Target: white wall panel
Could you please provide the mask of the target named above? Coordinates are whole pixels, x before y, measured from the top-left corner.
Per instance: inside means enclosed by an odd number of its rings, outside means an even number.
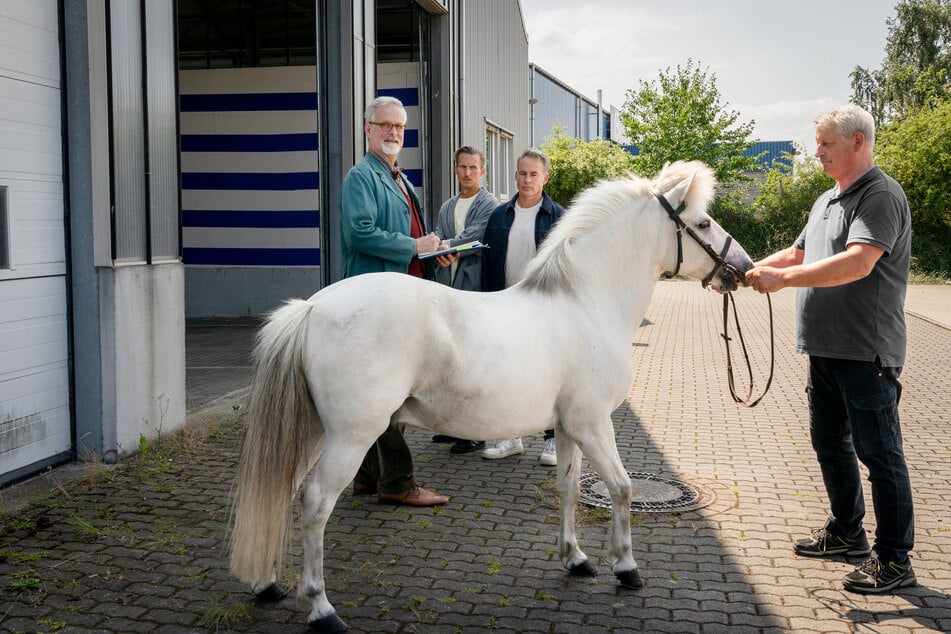
[[[58,88],[60,81],[57,2],[53,0],[4,0],[0,9],[0,76],[6,76],[33,83],[39,83]]]
[[[7,0],[0,4],[0,185],[6,189],[10,253],[10,267],[0,270],[0,466],[0,480],[71,450],[67,325],[60,77],[57,3],[53,0]]]
[[[308,210],[313,208],[314,202],[314,195],[312,191],[306,190],[289,191],[205,190],[196,189],[182,192],[182,209],[203,210],[225,210],[246,211],[262,209],[297,210]]]
[[[184,153],[181,164],[183,172],[213,171],[220,172],[235,172],[278,173],[300,171],[308,167],[316,171],[317,165],[314,152],[302,151],[298,152],[273,152],[251,153],[221,152]]]
[[[68,410],[69,406],[66,309],[64,276],[0,281],[0,461],[3,465],[3,475],[68,450],[71,444]]]
[[[245,112],[180,112],[181,129],[199,131],[205,134],[267,134],[289,130],[305,130],[316,131],[318,123],[316,110],[310,111],[279,111],[275,112],[257,111],[252,118]],[[206,72],[204,71],[188,71],[192,72]]]
[[[252,232],[244,228],[230,227],[188,227],[183,229],[183,238],[189,244],[206,248],[278,249],[297,248],[301,249],[312,248],[319,236],[318,228],[299,228],[290,233],[282,229],[264,228],[257,228]]]

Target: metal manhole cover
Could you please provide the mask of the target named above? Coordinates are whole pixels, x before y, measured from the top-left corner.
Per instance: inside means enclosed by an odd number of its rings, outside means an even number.
[[[632,492],[631,513],[668,512],[694,510],[710,505],[715,499],[713,492],[704,487],[690,484],[676,479],[663,477],[647,473],[629,472],[632,483]],[[606,486],[597,474],[588,473],[581,475],[580,482],[581,492],[580,499],[582,503],[595,507],[611,509],[611,501]]]

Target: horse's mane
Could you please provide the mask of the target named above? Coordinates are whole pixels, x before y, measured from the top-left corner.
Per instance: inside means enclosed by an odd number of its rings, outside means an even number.
[[[572,245],[580,237],[604,225],[620,213],[630,210],[636,198],[653,197],[653,193],[665,194],[685,179],[693,177],[686,199],[687,207],[706,209],[714,195],[716,181],[713,170],[699,161],[667,163],[653,181],[632,175],[624,179],[601,181],[580,193],[549,233],[536,255],[528,264],[524,278],[520,283],[524,288],[546,292],[573,292],[577,277],[572,259]]]

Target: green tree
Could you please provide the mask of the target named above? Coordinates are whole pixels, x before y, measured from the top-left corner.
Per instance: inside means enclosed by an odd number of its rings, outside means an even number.
[[[756,157],[744,156],[744,152],[753,146],[753,142],[748,140],[755,122],[739,123],[739,112],[726,111],[720,102],[720,94],[716,86],[716,76],[695,66],[693,60],[688,60],[687,64],[661,72],[656,82],[641,81],[638,90],[628,89],[621,115],[626,134],[639,151],[635,159],[635,170],[643,176],[653,176],[669,161],[698,159],[713,168],[721,186],[747,180],[744,172],[757,169]]]
[[[851,73],[852,101],[868,110],[879,124],[898,119],[921,108],[932,107],[951,95],[951,0],[902,0],[896,7],[896,17],[887,21],[888,30],[883,65],[879,70],[869,70],[858,65]]]
[[[911,205],[913,221],[928,224],[951,224],[951,99],[932,109],[926,109],[879,129],[876,143],[876,161],[884,171],[901,183]]]
[[[579,192],[600,180],[624,177],[633,171],[633,156],[620,146],[606,140],[585,141],[578,138],[566,137],[563,127],[556,127],[555,132],[547,137],[540,149],[549,157],[551,164],[548,182],[544,189],[557,203],[567,206]]]
[[[951,100],[947,100],[932,108],[926,108],[880,129],[876,143],[876,161],[884,170],[901,184],[907,195],[912,214],[913,232],[912,248],[916,270],[951,277]]]

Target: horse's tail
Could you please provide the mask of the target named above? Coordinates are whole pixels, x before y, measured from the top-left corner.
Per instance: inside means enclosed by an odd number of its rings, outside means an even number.
[[[231,544],[231,565],[233,572],[243,580],[256,584],[278,580],[290,534],[292,501],[303,478],[316,461],[323,446],[323,429],[308,389],[304,366],[304,348],[307,332],[307,321],[314,304],[303,300],[291,300],[272,313],[258,333],[253,354],[254,368],[246,420],[247,424],[238,470],[234,506],[234,523]]]

